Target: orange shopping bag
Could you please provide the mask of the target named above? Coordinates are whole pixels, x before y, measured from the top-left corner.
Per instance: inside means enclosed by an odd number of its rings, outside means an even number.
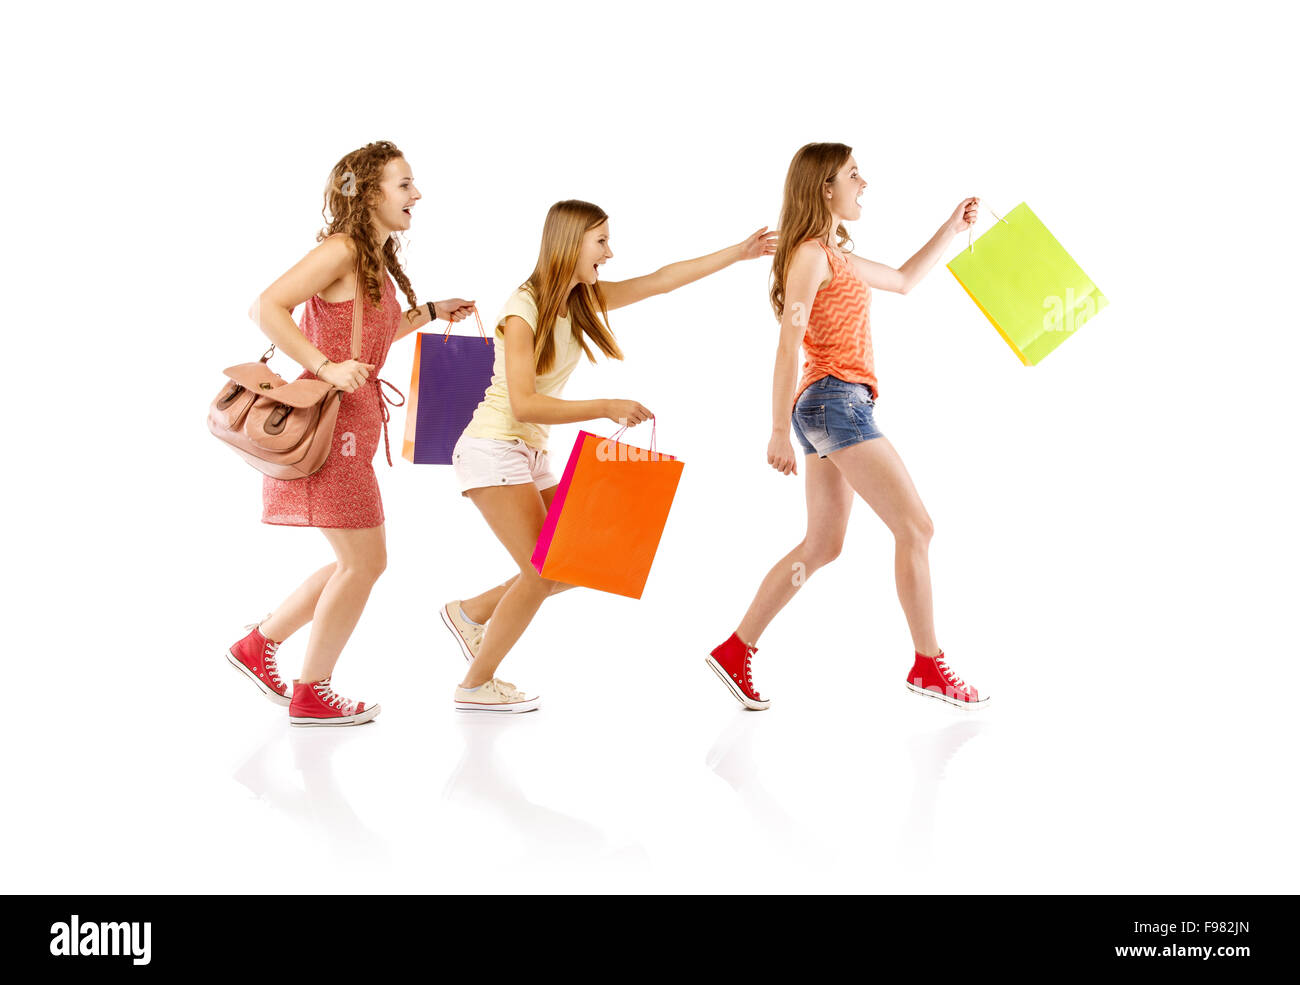
[[[543,577],[567,584],[587,587],[640,599],[667,519],[684,464],[673,457],[656,452],[652,420],[651,450],[616,441],[624,428],[608,439],[580,430],[532,555],[533,565]]]

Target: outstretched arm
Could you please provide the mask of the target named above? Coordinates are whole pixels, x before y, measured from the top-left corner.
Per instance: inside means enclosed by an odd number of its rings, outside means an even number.
[[[960,202],[953,214],[918,252],[910,258],[898,269],[851,254],[848,257],[860,279],[872,288],[906,294],[929,273],[955,235],[970,228],[976,222],[978,198],[969,198]]]
[[[667,293],[687,284],[719,271],[739,260],[750,259],[774,253],[777,233],[767,231],[767,227],[763,227],[743,242],[704,256],[667,265],[648,275],[623,281],[601,282],[601,287],[608,310],[626,306],[651,296]]]
[[[426,305],[420,305],[404,312],[397,331],[394,337],[394,341],[399,340],[432,322]]]
[[[454,323],[464,319],[474,312],[476,302],[455,298],[433,303],[437,318],[444,319]],[[427,305],[421,305],[403,313],[403,319],[394,337],[395,341],[404,337],[431,323]]]

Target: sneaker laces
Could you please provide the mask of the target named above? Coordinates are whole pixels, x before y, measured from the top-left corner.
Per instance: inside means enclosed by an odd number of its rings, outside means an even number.
[[[263,661],[270,680],[278,688],[283,686],[276,662],[276,654],[281,642],[272,641],[264,636],[263,637],[267,644],[263,654]],[[246,625],[244,629],[248,631],[257,630],[260,636],[260,626],[271,617],[272,613],[268,613],[261,621]]]
[[[276,652],[281,644],[266,638],[266,645],[263,656],[263,662],[270,680],[278,688],[283,685],[276,662]]]
[[[744,663],[744,667],[747,687],[757,699],[762,697],[753,685],[752,678],[751,657],[758,648],[746,644],[746,657]]]
[[[507,681],[493,678],[493,682],[498,686],[494,689],[503,696],[509,698],[515,698],[522,699],[526,696],[512,683]]]
[[[956,675],[946,666],[944,658],[942,654],[934,659],[934,661],[946,680],[956,688],[969,693],[970,687],[961,678]]]
[[[328,705],[338,710],[348,712],[344,706],[348,705],[355,706],[356,702],[345,698],[333,691],[329,677],[314,683],[312,686],[321,700]]]

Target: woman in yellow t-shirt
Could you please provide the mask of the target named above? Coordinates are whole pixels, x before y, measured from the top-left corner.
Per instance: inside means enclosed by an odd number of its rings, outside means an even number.
[[[550,468],[547,447],[549,425],[607,419],[632,427],[654,416],[644,405],[632,399],[563,400],[560,395],[582,352],[594,363],[593,345],[610,358],[623,358],[608,323],[607,311],[679,288],[741,260],[772,254],[776,236],[763,227],[744,241],[705,256],[670,264],[648,275],[619,282],[599,282],[599,267],[611,258],[608,217],[597,205],[572,199],[554,204],[546,215],[537,265],[528,280],[510,297],[496,321],[494,374],[483,398],[452,452],[453,466],[463,494],[475,504],[519,567],[519,575],[476,597],[446,603],[440,614],[470,665],[454,695],[456,709],[465,711],[520,712],[537,709],[540,700],[493,676],[548,595],[572,587],[540,577],[530,559],[559,480]]]

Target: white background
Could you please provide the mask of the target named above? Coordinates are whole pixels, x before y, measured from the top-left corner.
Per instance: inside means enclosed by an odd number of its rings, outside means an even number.
[[[385,4],[71,5],[11,12],[3,65],[8,453],[4,481],[6,682],[0,726],[5,796],[0,861],[11,892],[687,891],[1278,892],[1296,890],[1294,685],[1296,336],[1292,55],[1279,4],[750,4]],[[561,197],[594,200],[611,215],[611,281],[715,250],[776,222],[788,159],[808,140],[850,143],[869,185],[853,237],[860,255],[901,266],[968,195],[983,199],[978,232],[1025,200],[1104,292],[1111,305],[1039,366],[1024,368],[944,267],[964,236],[908,297],[876,292],[873,309],[879,425],[899,450],[937,527],[931,553],[939,640],[957,672],[993,697],[989,708],[966,714],[905,691],[912,647],[892,583],[892,538],[859,501],[841,559],[815,576],[761,639],[754,674],[772,710],[745,714],[704,666],[704,655],[736,627],[764,571],[803,535],[803,484],[764,463],[776,326],[765,297],[770,263],[753,261],[610,316],[627,361],[581,366],[565,396],[638,398],[657,414],[659,444],[687,466],[643,600],[577,590],[548,602],[501,672],[544,698],[542,711],[507,721],[457,718],[450,697],[463,665],[435,610],[508,578],[511,562],[445,467],[377,464],[388,521],[389,565],[334,677],[340,692],[384,706],[373,726],[300,731],[224,664],[224,649],[330,555],[319,531],[260,525],[260,477],[208,434],[202,420],[226,365],[257,358],[266,342],[244,315],[252,298],[314,245],[327,169],[348,150],[376,138],[398,143],[423,193],[403,255],[420,298],[474,297],[488,318],[533,267],[546,208]],[[407,390],[414,339],[396,344],[381,375]],[[562,465],[578,425],[552,430],[552,456]],[[291,677],[300,668],[305,630],[280,651]]]

